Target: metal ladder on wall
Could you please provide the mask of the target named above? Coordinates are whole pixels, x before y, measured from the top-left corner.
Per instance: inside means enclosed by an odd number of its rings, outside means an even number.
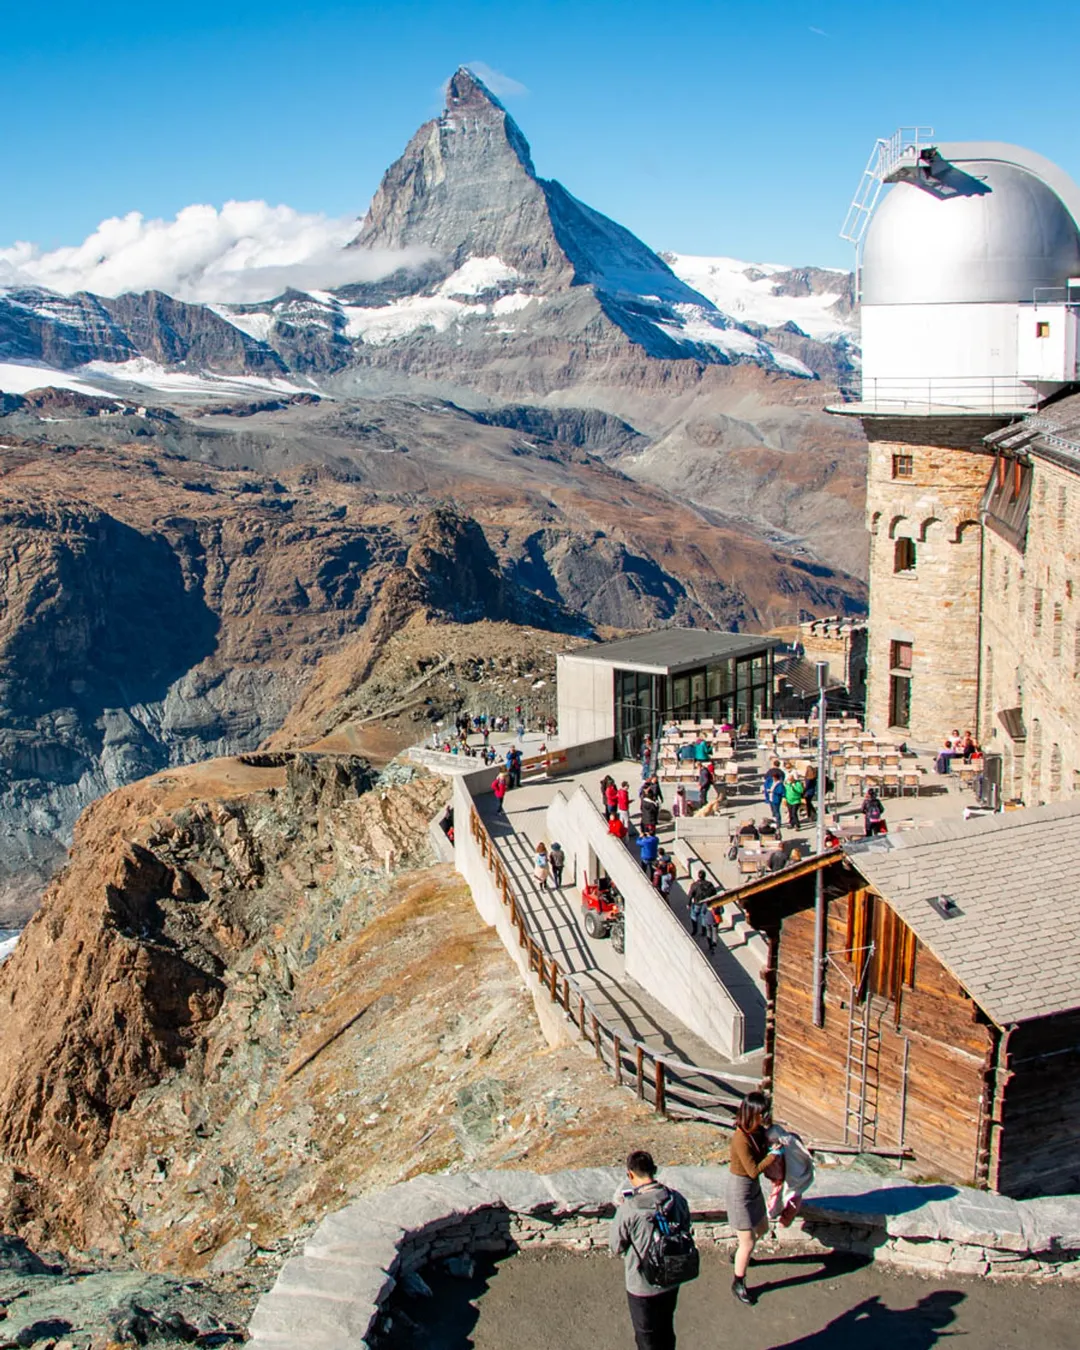
[[[868,997],[859,1007],[853,998],[850,1004],[845,1081],[844,1142],[860,1149],[876,1146],[879,1109],[879,1066],[881,1041],[880,1026],[873,1019],[872,1000]]]
[[[872,1001],[868,995],[860,1005],[859,992],[863,989],[874,948],[874,943],[849,956],[863,955],[862,967],[858,980],[852,981],[830,952],[825,956],[848,986],[848,1003],[849,1017],[845,1069],[844,1100],[844,1144],[862,1149],[876,1144],[879,1106],[880,1017],[875,1025],[872,1014]]]

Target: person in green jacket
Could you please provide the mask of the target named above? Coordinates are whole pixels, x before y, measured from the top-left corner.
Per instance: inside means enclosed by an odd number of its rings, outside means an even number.
[[[804,785],[795,773],[791,772],[787,777],[784,788],[784,797],[787,809],[789,828],[796,829],[799,825],[799,815],[804,793]]]

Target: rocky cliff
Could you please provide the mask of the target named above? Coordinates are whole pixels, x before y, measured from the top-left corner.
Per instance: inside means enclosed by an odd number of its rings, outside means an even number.
[[[199,1271],[216,1256],[237,1265],[365,1190],[448,1165],[500,1166],[528,1157],[550,1167],[605,1161],[633,1140],[663,1148],[667,1159],[715,1156],[720,1143],[708,1127],[665,1123],[620,1091],[580,1051],[544,1052],[519,975],[449,870],[411,871],[426,860],[426,822],[447,794],[443,779],[376,780],[363,760],[341,755],[275,754],[170,771],[112,793],[80,820],[73,857],[0,973],[0,1227],[35,1243],[96,1252],[175,1272]]]

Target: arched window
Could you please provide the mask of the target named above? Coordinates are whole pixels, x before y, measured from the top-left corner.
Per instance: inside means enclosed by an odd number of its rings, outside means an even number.
[[[1049,789],[1051,797],[1055,798],[1060,794],[1061,788],[1062,762],[1062,752],[1059,744],[1054,743],[1051,750],[1049,776]]]
[[[1026,805],[1034,806],[1040,804],[1042,786],[1041,782],[1042,756],[1042,728],[1040,719],[1033,719],[1029,746],[1030,762],[1029,779],[1030,787],[1029,800],[1026,801]]]
[[[916,567],[916,545],[913,539],[902,537],[895,540],[894,553],[894,573],[912,573]]]
[[[983,666],[982,685],[983,708],[979,736],[981,741],[987,740],[990,735],[994,702],[993,686],[994,672],[994,662],[993,649],[987,645]]]

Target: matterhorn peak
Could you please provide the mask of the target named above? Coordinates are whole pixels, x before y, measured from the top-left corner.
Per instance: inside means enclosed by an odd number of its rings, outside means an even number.
[[[481,110],[487,107],[506,113],[503,105],[476,74],[467,65],[461,65],[454,73],[447,82],[445,89],[446,115],[458,111]]]

